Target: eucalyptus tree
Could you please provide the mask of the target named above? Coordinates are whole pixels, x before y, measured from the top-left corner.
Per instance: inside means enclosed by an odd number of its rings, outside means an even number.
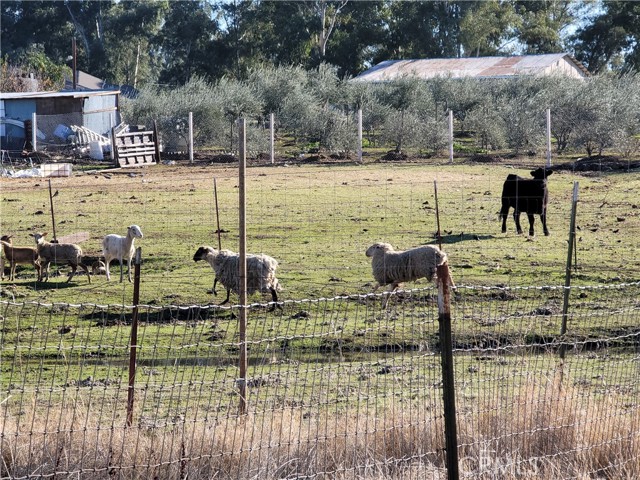
[[[68,19],[68,14],[62,2],[40,1],[19,1],[3,0],[0,4],[1,13],[0,30],[0,44],[2,48],[2,56],[7,57],[11,61],[16,61],[20,55],[29,50],[36,49],[43,53],[55,63],[64,65],[67,56],[71,55],[71,44],[69,39],[72,37],[74,29],[72,24]]]
[[[108,72],[103,75],[112,82],[118,84],[127,84],[138,87],[142,84],[157,80],[159,65],[158,57],[153,46],[153,42],[164,20],[169,7],[168,0],[151,2],[140,0],[135,1],[118,2],[111,8],[108,16],[104,21],[103,31],[100,35]]]
[[[575,24],[576,20],[582,18],[587,14],[591,1],[587,0],[514,0],[514,6],[521,19],[516,29],[516,37],[519,43],[524,45],[524,54],[558,53],[566,50],[565,40],[566,32]]]
[[[572,39],[576,58],[585,64],[591,73],[601,73],[610,69],[623,72],[640,71],[640,3],[636,2],[607,0],[603,2],[601,11],[596,17],[579,28]]]
[[[480,56],[503,55],[513,50],[516,45],[513,41],[515,37],[515,29],[521,25],[521,17],[516,14],[515,7],[511,1],[489,0],[478,2],[471,8],[466,11],[460,23],[460,40],[467,56]]]
[[[350,1],[343,10],[339,28],[335,28],[329,40],[323,58],[324,62],[337,66],[339,75],[343,77],[356,75],[380,60],[379,53],[387,43],[388,31],[388,17],[389,9],[388,2],[381,0],[373,1]]]
[[[219,26],[215,18],[216,8],[207,2],[197,1],[181,2],[170,2],[162,29],[155,38],[154,44],[161,67],[159,82],[163,84],[176,85],[186,84],[193,76],[200,76],[213,81],[221,75],[220,61],[229,54],[219,40]]]
[[[431,1],[429,2],[391,2],[389,8],[388,33],[388,39],[381,50],[379,58],[383,59],[412,58],[427,58],[460,57],[462,46],[460,36],[460,23],[466,11],[474,6],[474,2],[454,1]]]

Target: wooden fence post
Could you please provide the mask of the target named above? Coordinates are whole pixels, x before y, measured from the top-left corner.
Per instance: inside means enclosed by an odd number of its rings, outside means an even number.
[[[457,480],[459,476],[456,412],[452,336],[451,329],[451,299],[450,288],[453,283],[451,279],[448,265],[447,262],[437,267],[438,288],[439,328],[439,336],[441,355],[444,410],[445,441],[447,476],[448,480]]]

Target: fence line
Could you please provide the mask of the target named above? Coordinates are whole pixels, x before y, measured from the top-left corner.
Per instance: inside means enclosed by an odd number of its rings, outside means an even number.
[[[382,310],[383,294],[341,296],[327,299],[286,300],[282,311],[268,312],[268,304],[247,305],[248,415],[238,415],[238,306],[186,305],[139,305],[136,400],[131,427],[126,426],[129,333],[136,306],[0,302],[2,319],[1,352],[0,442],[2,450],[1,478],[39,478],[88,473],[104,477],[208,478],[214,476],[277,478],[344,478],[415,477],[440,478],[446,475],[442,385],[436,292],[432,287],[394,292]],[[640,454],[640,329],[640,282],[610,285],[493,287],[458,286],[452,298],[452,338],[460,478],[499,475],[503,478],[596,475],[623,478],[637,477]],[[561,300],[568,289],[571,297],[567,334],[560,336]],[[556,353],[566,345],[565,362],[561,368]]]

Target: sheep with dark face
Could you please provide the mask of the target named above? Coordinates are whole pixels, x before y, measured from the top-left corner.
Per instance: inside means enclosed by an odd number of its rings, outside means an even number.
[[[523,234],[520,222],[520,213],[525,212],[528,217],[530,229],[529,230],[529,235],[534,237],[534,214],[540,215],[544,233],[547,237],[549,235],[546,220],[548,198],[547,179],[553,172],[547,169],[539,168],[530,172],[533,179],[525,179],[513,174],[508,175],[503,185],[502,198],[502,207],[500,212],[500,216],[502,220],[502,233],[506,233],[506,222],[508,213],[510,208],[514,209],[513,215],[518,234]]]
[[[424,278],[430,281],[436,276],[437,267],[447,262],[447,255],[435,246],[427,245],[418,247],[404,251],[396,251],[389,243],[375,243],[367,249],[366,256],[372,258],[372,268],[374,279],[378,282],[373,291],[384,285],[391,285],[391,293],[402,283]]]
[[[215,277],[213,285],[213,295],[217,294],[215,288],[218,281],[227,289],[226,299],[219,305],[223,305],[229,301],[230,291],[239,294],[240,254],[227,250],[217,250],[209,246],[200,246],[194,255],[193,261],[203,260],[209,263],[215,273]],[[276,307],[283,309],[278,303],[277,291],[280,287],[276,274],[278,263],[274,258],[263,254],[256,255],[247,253],[247,270],[246,275],[247,293],[252,294],[256,292],[265,293],[271,293],[273,304],[269,310],[273,311]]]

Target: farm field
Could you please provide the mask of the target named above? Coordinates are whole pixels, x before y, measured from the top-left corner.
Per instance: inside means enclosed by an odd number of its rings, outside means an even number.
[[[548,220],[551,236],[543,237],[539,218],[536,238],[517,235],[510,215],[507,234],[501,234],[498,216],[502,184],[507,174],[516,172],[525,177],[531,168],[491,164],[460,165],[375,163],[362,166],[288,166],[248,168],[247,178],[247,251],[268,253],[280,262],[278,273],[284,299],[316,298],[369,292],[372,281],[369,261],[363,253],[374,242],[385,241],[400,249],[436,242],[434,179],[438,182],[442,242],[457,283],[477,285],[542,285],[563,284],[573,181],[579,181],[579,203],[577,211],[577,274],[574,281],[589,284],[636,280],[640,269],[637,238],[640,231],[640,210],[637,195],[640,179],[636,172],[580,175],[558,170],[549,179],[550,200]],[[138,242],[143,255],[141,302],[147,304],[203,304],[214,300],[208,293],[214,272],[203,262],[196,264],[191,258],[199,245],[217,246],[213,178],[217,180],[222,247],[238,251],[238,169],[227,166],[161,166],[121,173],[81,173],[65,179],[52,179],[52,189],[60,193],[54,198],[57,237],[88,231],[90,238],[80,244],[86,254],[100,254],[102,237],[109,233],[126,234],[126,225],[138,224],[146,236]],[[32,245],[30,233],[47,230],[52,238],[47,179],[12,179],[1,183],[2,232],[14,235],[16,245]],[[65,286],[63,276],[46,283],[34,283],[33,269],[20,271],[16,282],[3,283],[4,297],[53,302],[127,303],[132,285],[106,282],[104,276],[97,276],[90,286],[82,274]],[[520,219],[526,231],[526,214]]]
[[[510,215],[507,234],[501,234],[498,214],[502,184],[509,172],[527,176],[534,164],[441,164],[427,161],[403,164],[251,166],[247,171],[247,250],[277,258],[283,310],[267,311],[268,296],[253,295],[248,312],[249,388],[252,435],[245,437],[237,420],[238,297],[232,294],[230,307],[216,307],[225,295],[223,287],[212,297],[213,272],[208,264],[191,259],[199,245],[218,246],[213,178],[217,186],[222,247],[238,250],[238,169],[228,165],[162,165],[119,173],[85,169],[66,179],[52,179],[57,237],[88,231],[89,239],[80,243],[86,255],[99,255],[102,236],[111,233],[125,234],[127,225],[139,224],[145,236],[135,243],[142,248],[140,319],[135,439],[122,425],[126,400],[133,284],[118,282],[119,268],[112,264],[110,283],[101,275],[77,275],[66,285],[66,266],[48,282],[36,282],[32,267],[20,268],[16,281],[3,280],[0,386],[4,395],[2,431],[73,431],[77,422],[85,424],[84,447],[69,445],[68,472],[111,465],[143,465],[147,474],[166,464],[176,478],[215,467],[231,476],[276,478],[295,455],[286,445],[298,445],[310,457],[289,473],[353,476],[369,462],[376,466],[365,479],[411,473],[418,478],[442,474],[440,425],[442,404],[436,290],[425,280],[409,284],[382,309],[382,294],[369,295],[374,284],[365,248],[380,240],[401,248],[437,242],[434,187],[436,180],[442,240],[457,287],[452,306],[456,380],[464,471],[473,477],[481,468],[474,459],[480,451],[493,451],[492,462],[515,462],[521,468],[554,479],[555,460],[572,461],[575,473],[594,443],[621,446],[615,431],[630,440],[618,478],[632,478],[638,471],[628,466],[637,456],[638,389],[637,328],[640,313],[639,174],[556,171],[549,179],[548,238],[536,218],[536,237],[517,235]],[[2,234],[13,234],[15,244],[30,245],[29,233],[46,230],[51,235],[48,182],[44,179],[1,180]],[[579,182],[576,261],[570,294],[570,324],[566,337],[559,338],[573,182]],[[103,456],[101,425],[117,426],[110,458]],[[37,441],[24,450],[59,458],[56,445],[42,436],[44,446]],[[318,438],[343,438],[349,461],[330,444],[317,444]],[[537,445],[518,443],[523,432],[543,431]],[[569,455],[559,458],[545,442],[560,440]],[[382,446],[414,443],[420,437],[423,447],[405,450]],[[229,460],[241,450],[251,452],[243,466]],[[570,345],[566,361],[558,362],[557,353],[563,341]],[[595,432],[588,418],[595,414],[607,427]],[[271,451],[270,434],[279,451],[272,461],[262,455]],[[207,438],[213,424],[230,434]],[[601,470],[592,457],[583,465],[593,473]],[[361,451],[367,441],[378,442],[375,451]],[[175,458],[189,457],[184,473]],[[398,457],[408,459],[404,467],[390,465]],[[134,458],[124,445],[136,442]],[[201,462],[219,456],[217,467]],[[70,459],[88,457],[89,466]],[[536,410],[547,413],[544,418],[529,414]]]

